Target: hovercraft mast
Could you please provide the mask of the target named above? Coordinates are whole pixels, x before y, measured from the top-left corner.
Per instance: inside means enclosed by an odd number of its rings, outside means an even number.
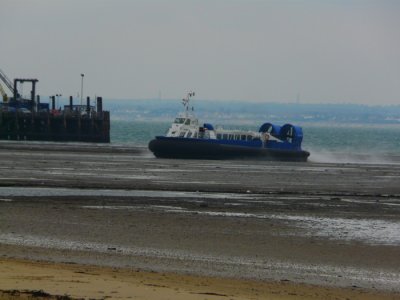
[[[190,98],[195,96],[195,92],[191,91],[190,91],[185,98],[182,99],[182,103],[184,107],[185,117],[189,117],[189,108]],[[191,109],[192,111],[194,110],[193,105]]]

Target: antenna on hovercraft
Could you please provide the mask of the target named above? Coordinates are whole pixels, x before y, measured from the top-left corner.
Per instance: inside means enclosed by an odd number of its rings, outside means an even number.
[[[189,106],[190,98],[195,96],[195,92],[191,91],[186,95],[186,97],[182,99],[182,103],[184,107],[184,110],[186,114],[187,116],[189,111]],[[192,106],[192,110],[193,112],[193,108]]]

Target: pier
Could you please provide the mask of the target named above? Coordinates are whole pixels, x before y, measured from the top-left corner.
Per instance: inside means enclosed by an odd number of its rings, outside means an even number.
[[[97,97],[95,106],[91,104],[90,96],[86,98],[86,105],[74,105],[72,96],[69,97],[69,105],[65,105],[63,109],[56,107],[56,101],[61,95],[50,96],[51,103],[42,103],[39,95],[36,95],[36,86],[38,79],[15,78],[13,83],[4,72],[0,70],[0,81],[11,91],[13,96],[10,99],[0,83],[0,92],[4,101],[0,105],[0,140],[54,141],[108,143],[110,142],[110,113],[107,111],[103,111],[103,101],[102,97]],[[18,85],[26,82],[30,83],[32,87],[29,99],[25,99],[19,92]]]

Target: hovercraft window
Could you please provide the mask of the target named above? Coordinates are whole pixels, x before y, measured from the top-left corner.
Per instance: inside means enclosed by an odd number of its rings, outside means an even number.
[[[188,138],[190,138],[192,136],[192,132],[190,130],[186,136]]]
[[[185,120],[185,118],[176,118],[174,122],[174,123],[179,124],[183,124]]]
[[[190,119],[188,119],[185,121],[185,125],[190,125]]]
[[[217,134],[217,139],[220,140],[222,136],[221,134]]]
[[[223,139],[226,140],[228,139],[228,134],[223,134]]]
[[[241,135],[241,139],[242,141],[246,141],[246,135]]]

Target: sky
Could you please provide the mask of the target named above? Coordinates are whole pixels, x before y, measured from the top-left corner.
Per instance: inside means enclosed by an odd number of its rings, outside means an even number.
[[[273,102],[328,103],[387,104],[400,104],[400,1],[390,0],[285,1],[235,0],[0,0],[0,68],[10,77],[39,78],[38,91],[43,96],[57,94],[78,96],[81,89],[81,73],[85,74],[83,87],[85,96],[101,95],[105,98],[114,99],[182,98],[189,90],[195,91],[198,99]],[[24,84],[23,93],[29,94],[29,86]]]

